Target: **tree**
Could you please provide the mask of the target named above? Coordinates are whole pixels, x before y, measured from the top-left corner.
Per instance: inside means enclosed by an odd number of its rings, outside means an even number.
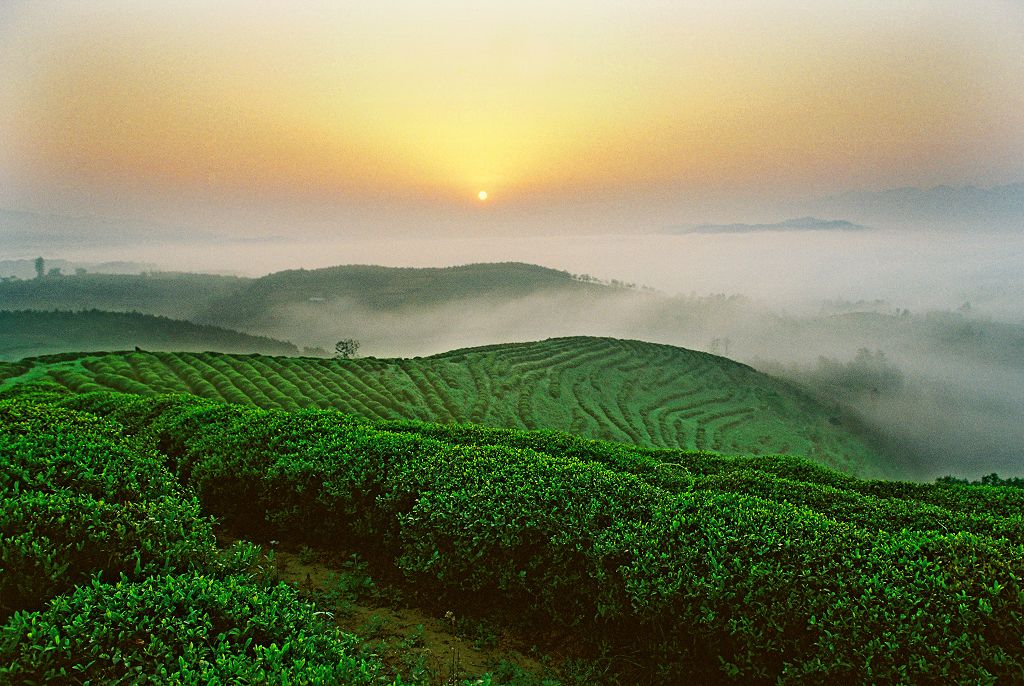
[[[45,274],[45,261],[41,256],[36,258],[34,263],[35,267],[36,274],[39,279],[43,278]]]
[[[354,339],[342,339],[335,344],[335,357],[341,359],[350,359],[356,356],[358,350],[360,345],[358,341]]]

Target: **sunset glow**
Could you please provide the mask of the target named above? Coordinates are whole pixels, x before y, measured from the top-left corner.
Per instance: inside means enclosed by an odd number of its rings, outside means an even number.
[[[0,122],[10,142],[0,154],[0,174],[15,180],[4,202],[30,205],[40,193],[101,201],[191,195],[222,202],[407,203],[457,207],[458,199],[486,184],[500,183],[508,205],[621,200],[661,207],[673,196],[694,198],[738,191],[750,193],[836,192],[848,188],[1006,180],[1019,173],[1024,151],[1023,11],[1017,2],[834,3],[728,2],[695,8],[681,3],[519,3],[503,7],[455,2],[292,5],[271,3],[257,12],[240,3],[205,5],[97,3],[82,6],[18,3],[0,14],[0,70],[10,77],[0,93]]]

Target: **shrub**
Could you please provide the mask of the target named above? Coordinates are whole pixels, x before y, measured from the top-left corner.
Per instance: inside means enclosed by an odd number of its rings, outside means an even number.
[[[384,684],[380,663],[356,657],[355,639],[324,623],[310,605],[299,600],[294,590],[284,585],[260,587],[240,577],[214,578],[189,574],[151,577],[136,583],[107,584],[95,581],[53,601],[45,611],[17,613],[2,629],[0,646],[0,679],[23,683],[163,683]]]
[[[990,683],[1017,681],[1024,668],[1024,629],[1024,547],[1020,542],[1021,490],[1001,487],[861,481],[794,458],[737,458],[670,451],[651,451],[534,432],[509,432],[357,420],[332,411],[281,412],[212,404],[181,397],[123,401],[95,396],[77,402],[109,413],[147,445],[159,447],[208,510],[245,534],[282,534],[297,543],[333,544],[395,565],[422,599],[459,612],[492,612],[541,631],[572,631],[579,645],[621,656],[634,682],[851,683]]]
[[[13,399],[0,404],[0,536],[0,619],[16,610],[41,607],[45,601],[93,577],[113,581],[124,575],[134,579],[157,573],[205,568],[215,560],[216,549],[211,520],[200,513],[198,501],[184,490],[155,454],[138,451],[118,435],[122,430],[113,422],[78,412]]]

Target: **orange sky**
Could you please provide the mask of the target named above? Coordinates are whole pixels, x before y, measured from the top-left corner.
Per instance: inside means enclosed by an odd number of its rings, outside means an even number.
[[[0,11],[0,122],[6,143],[0,157],[0,205],[55,211],[113,212],[173,206],[177,197],[225,208],[242,204],[328,208],[398,206],[460,216],[487,189],[491,206],[572,214],[573,207],[611,202],[653,209],[658,222],[697,196],[723,202],[733,195],[799,197],[858,188],[1018,181],[1024,171],[1024,7],[1010,0],[870,2],[720,0],[714,3],[648,2],[409,2],[307,3],[298,11],[288,3],[112,2],[83,3],[13,2]]]

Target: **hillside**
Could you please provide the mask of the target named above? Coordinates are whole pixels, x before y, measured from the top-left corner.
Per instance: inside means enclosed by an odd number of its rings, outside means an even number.
[[[575,280],[569,273],[535,265],[509,262],[474,264],[441,268],[401,268],[364,265],[349,265],[309,270],[287,270],[249,281],[237,293],[211,305],[210,315],[243,321],[265,318],[276,308],[308,302],[312,298],[327,302],[345,302],[364,308],[386,311],[407,308],[427,307],[459,300],[489,299],[504,300],[529,296],[540,291],[566,289],[577,291],[607,289],[602,285]],[[238,309],[240,304],[249,308]]]
[[[125,312],[138,312],[198,322],[197,316],[215,299],[229,297],[244,284],[244,279],[217,275],[162,272],[139,274],[86,274],[0,282],[0,310],[72,310],[95,309]]]
[[[626,684],[1017,683],[1024,665],[1021,643],[1024,490],[1002,487],[864,481],[792,457],[742,458],[588,441],[566,434],[366,420],[332,411],[275,412],[183,396],[150,398],[112,393],[74,394],[25,386],[8,389],[0,403],[0,512],[5,566],[0,583],[0,681],[6,683],[80,682],[341,683],[358,685],[567,686]],[[446,616],[451,634],[515,638],[548,667],[543,675],[526,674],[502,660],[467,667],[452,637],[424,638],[423,627],[385,646],[385,617],[407,616],[411,605],[425,621]],[[301,547],[300,560],[341,559],[332,582],[268,568],[266,552],[245,540]],[[393,603],[392,611],[352,622],[373,598]]]
[[[137,313],[111,312],[90,310],[77,312],[57,311],[0,311],[0,360],[15,360],[26,357],[85,350],[123,350],[138,347],[149,350],[203,351],[210,350],[233,353],[259,353],[275,355],[297,354],[298,350],[294,344],[265,337],[250,335],[219,327]]]
[[[0,282],[0,310],[69,310],[94,309],[151,314],[235,329],[252,334],[292,341],[299,345],[330,349],[339,338],[359,338],[364,351],[398,355],[446,350],[458,346],[502,340],[517,340],[592,331],[579,320],[554,332],[549,330],[553,319],[565,319],[561,313],[594,310],[599,303],[615,302],[638,292],[574,278],[570,273],[534,265],[512,262],[437,268],[400,268],[360,265],[282,271],[257,278],[166,272],[139,274],[79,274]]]
[[[54,382],[73,391],[114,390],[144,394],[186,392],[217,400],[288,410],[311,407],[334,408],[372,419],[406,419],[436,422],[469,422],[498,427],[565,430],[588,438],[608,439],[649,446],[757,454],[792,453],[856,474],[881,474],[893,471],[883,458],[843,424],[846,420],[785,383],[724,358],[665,345],[611,339],[577,337],[458,350],[427,358],[338,360],[184,353],[123,353],[81,356],[58,361],[34,360],[8,367],[3,387],[32,382]]]

